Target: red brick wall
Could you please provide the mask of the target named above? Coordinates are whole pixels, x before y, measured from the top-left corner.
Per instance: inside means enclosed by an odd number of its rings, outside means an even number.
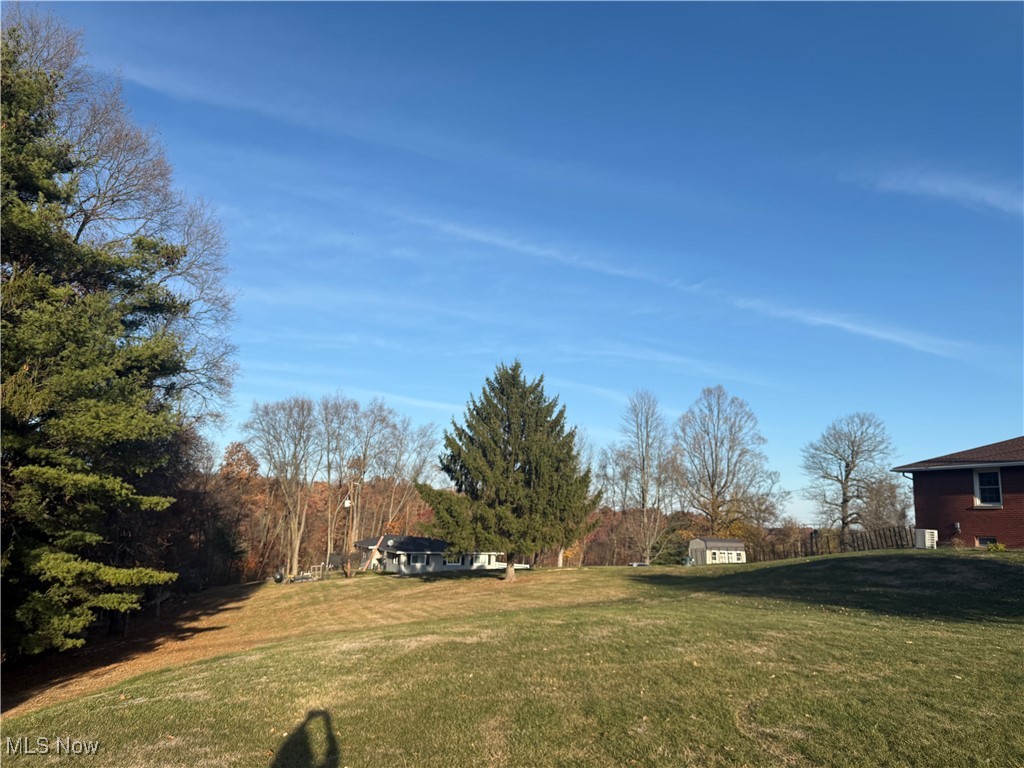
[[[955,535],[967,546],[975,546],[975,537],[992,536],[1009,548],[1024,548],[1024,467],[1017,466],[1000,468],[1003,500],[1003,509],[974,509],[974,471],[970,469],[927,471],[914,473],[915,515],[917,528],[938,529],[939,542],[949,543]],[[960,533],[956,534],[955,525],[960,522]]]

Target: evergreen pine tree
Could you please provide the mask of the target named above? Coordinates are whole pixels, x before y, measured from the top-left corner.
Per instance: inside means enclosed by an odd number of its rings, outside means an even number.
[[[528,383],[518,361],[511,366],[500,365],[493,376],[487,380],[479,398],[470,398],[462,426],[453,421],[452,431],[445,433],[441,468],[454,483],[457,495],[420,486],[421,495],[436,511],[431,533],[447,540],[453,549],[505,552],[508,564],[506,578],[513,579],[515,558],[532,556],[547,548],[567,546],[578,535],[597,500],[590,495],[590,471],[582,469],[575,443],[576,431],[566,427],[565,410],[555,398],[546,398],[542,377]]]
[[[55,104],[61,73],[31,67],[17,25],[4,30],[2,57],[2,281],[2,500],[2,614],[4,654],[68,648],[82,644],[82,633],[102,611],[122,612],[137,607],[145,586],[171,582],[175,575],[143,567],[132,559],[133,546],[123,539],[132,519],[164,510],[173,500],[140,492],[137,481],[162,464],[177,427],[172,411],[175,395],[169,383],[186,363],[179,339],[164,330],[189,309],[154,278],[183,252],[154,240],[138,239],[128,253],[75,242],[65,228],[62,207],[76,191],[67,180],[75,165],[56,125]]]

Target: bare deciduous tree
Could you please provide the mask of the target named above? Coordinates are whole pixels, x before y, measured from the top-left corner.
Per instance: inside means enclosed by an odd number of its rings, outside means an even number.
[[[159,236],[175,228],[175,219],[186,203],[173,187],[171,166],[153,132],[133,124],[123,101],[119,83],[104,84],[95,82],[89,83],[93,95],[82,108],[82,114],[68,110],[62,123],[64,135],[74,149],[74,156],[80,163],[71,176],[77,192],[65,209],[66,225],[74,240],[127,248],[137,235]]]
[[[293,397],[285,400],[271,403],[254,403],[251,415],[244,425],[251,447],[261,459],[279,487],[285,506],[285,528],[288,558],[287,570],[290,577],[299,573],[302,536],[305,530],[312,484],[319,472],[323,458],[323,431],[313,401],[304,397]]]
[[[77,108],[83,100],[82,96],[93,83],[93,72],[85,63],[85,52],[81,43],[81,31],[70,29],[61,18],[52,15],[40,13],[34,9],[18,4],[12,4],[4,9],[4,23],[7,28],[18,27],[20,35],[25,42],[24,59],[27,68],[54,73],[50,80],[56,91],[55,96],[58,104],[70,103]]]
[[[432,424],[414,427],[409,417],[400,417],[392,412],[391,424],[385,435],[382,454],[383,488],[386,492],[382,500],[381,510],[383,521],[382,529],[391,526],[411,509],[412,503],[420,498],[414,485],[425,480],[435,461],[435,456],[438,446],[436,427]],[[409,533],[409,519],[405,517],[402,527],[403,533]]]
[[[625,458],[619,455],[619,447],[614,445],[602,448],[596,465],[595,482],[602,495],[605,506],[615,510],[620,511],[626,508],[628,493],[628,475]]]
[[[778,488],[778,474],[768,469],[766,456],[759,448],[767,442],[759,430],[756,417],[746,402],[738,397],[730,397],[721,385],[711,388],[705,388],[698,399],[680,419],[676,428],[674,446],[684,499],[688,511],[703,515],[708,521],[712,535],[726,533],[736,523],[768,524],[775,518],[786,494]]]
[[[623,511],[635,509],[635,537],[642,560],[648,564],[654,555],[657,543],[665,530],[674,488],[668,427],[656,396],[648,390],[639,390],[630,396],[627,406],[621,418],[620,429],[623,439],[606,457],[605,477],[611,481],[609,499],[620,499]]]
[[[827,525],[838,524],[843,532],[852,526],[862,524],[861,509],[857,503],[865,500],[868,490],[886,470],[885,463],[892,454],[893,448],[882,421],[875,414],[859,412],[835,420],[824,431],[820,437],[803,448],[802,468],[811,480],[805,491],[806,498],[816,503],[823,522]]]
[[[176,299],[189,308],[175,320],[175,328],[151,327],[153,334],[171,331],[181,340],[188,363],[172,382],[190,422],[219,417],[220,406],[227,402],[236,368],[233,357],[237,349],[228,336],[234,316],[234,296],[224,286],[226,245],[221,226],[206,202],[188,199],[174,187],[172,168],[153,130],[136,126],[122,97],[119,80],[101,77],[86,65],[80,32],[71,29],[56,17],[14,4],[5,22],[19,25],[31,64],[51,73],[57,88],[55,114],[59,135],[68,147],[74,165],[67,180],[72,193],[64,205],[64,226],[74,241],[98,246],[111,253],[130,254],[141,236],[172,246],[161,274],[152,276],[154,283],[171,290]]]
[[[381,446],[387,435],[393,420],[393,412],[381,399],[373,399],[368,406],[359,408],[353,416],[351,438],[351,450],[348,463],[349,486],[352,502],[346,530],[346,552],[352,552],[357,533],[362,528],[362,518],[365,511],[361,503],[366,484],[370,481],[384,476]]]
[[[322,397],[318,405],[318,415],[323,433],[324,458],[323,463],[323,477],[326,487],[324,510],[326,530],[326,556],[325,563],[329,563],[335,547],[335,538],[339,522],[346,503],[351,504],[348,483],[350,477],[349,466],[352,448],[354,420],[358,411],[358,403],[339,394]]]
[[[879,473],[865,486],[863,498],[858,505],[859,520],[865,529],[873,529],[908,525],[913,507],[913,496],[905,481],[888,473]]]

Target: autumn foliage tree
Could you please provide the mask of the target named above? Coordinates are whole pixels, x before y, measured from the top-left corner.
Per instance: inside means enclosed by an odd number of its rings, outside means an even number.
[[[282,533],[284,517],[272,482],[261,474],[258,460],[242,442],[233,442],[226,447],[218,472],[218,491],[237,512],[237,539],[242,554],[241,575],[244,581],[249,581],[267,577],[283,559]]]

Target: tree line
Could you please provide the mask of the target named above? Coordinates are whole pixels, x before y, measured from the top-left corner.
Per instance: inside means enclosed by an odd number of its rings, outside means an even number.
[[[249,487],[233,505],[244,512],[241,526],[246,578],[263,578],[276,568],[293,577],[312,564],[328,564],[335,553],[351,568],[355,540],[390,533],[433,535],[461,551],[499,551],[506,554],[511,579],[513,562],[597,565],[683,561],[690,538],[702,535],[740,538],[751,544],[792,544],[809,532],[782,513],[791,493],[780,487],[778,473],[770,469],[757,419],[749,404],[718,386],[707,388],[671,427],[654,393],[644,389],[631,395],[619,421],[621,439],[595,453],[567,421],[566,408],[544,392],[543,375],[530,382],[518,361],[499,365],[478,396],[470,396],[462,421],[453,420],[443,436],[440,454],[434,425],[417,427],[378,400],[365,407],[338,394],[315,400],[298,396],[274,403],[256,403],[245,426],[246,442],[232,445],[219,473]],[[885,468],[893,450],[881,420],[870,414],[858,413],[836,420],[803,449],[803,466],[809,480],[803,494],[817,504],[820,525],[841,530],[905,524],[910,508],[909,494]]]
[[[793,493],[780,487],[778,473],[770,469],[763,447],[767,442],[748,403],[728,393],[721,385],[705,388],[687,411],[671,426],[655,395],[646,389],[631,394],[620,420],[620,440],[600,452],[595,469],[604,504],[595,512],[593,532],[579,544],[579,563],[680,562],[686,555],[686,541],[697,536],[736,537],[751,543],[791,544],[808,532],[783,512]],[[894,449],[881,420],[873,414],[857,412],[837,419],[802,449],[802,468],[808,480],[800,495],[814,503],[818,525],[844,532],[856,526],[867,529],[906,524],[913,504],[908,489],[886,470]]]
[[[414,484],[428,478],[433,471],[437,441],[434,425],[416,426],[378,399],[365,406],[338,393],[315,400],[299,396],[272,403],[255,403],[244,428],[248,440],[233,449],[241,455],[248,455],[249,481],[258,482],[259,463],[265,468],[270,485],[265,493],[276,494],[276,504],[265,499],[250,510],[249,519],[260,518],[259,530],[273,533],[278,549],[276,558],[261,557],[260,562],[278,567],[288,576],[294,577],[311,561],[327,566],[336,551],[349,556],[357,539],[385,532],[408,533],[425,513]],[[250,569],[249,576],[262,577],[265,569]],[[316,542],[319,548],[309,554],[309,545]]]
[[[690,539],[698,535],[740,538],[752,544],[796,542],[807,533],[796,522],[781,515],[790,494],[779,486],[779,474],[769,468],[757,419],[749,405],[720,386],[704,388],[692,406],[670,427],[654,393],[642,389],[630,396],[620,419],[620,439],[591,459],[556,399],[544,395],[543,376],[528,382],[519,362],[499,365],[479,396],[470,398],[462,423],[454,421],[445,436],[440,468],[450,479],[453,491],[419,486],[435,517],[423,530],[450,541],[456,549],[506,552],[509,578],[514,577],[513,560],[519,558],[561,566],[567,557],[577,564],[682,563]],[[810,481],[803,494],[815,502],[822,525],[845,532],[853,526],[868,528],[904,524],[910,508],[909,494],[885,468],[893,449],[882,422],[872,414],[856,413],[836,420],[803,449],[803,468]]]

